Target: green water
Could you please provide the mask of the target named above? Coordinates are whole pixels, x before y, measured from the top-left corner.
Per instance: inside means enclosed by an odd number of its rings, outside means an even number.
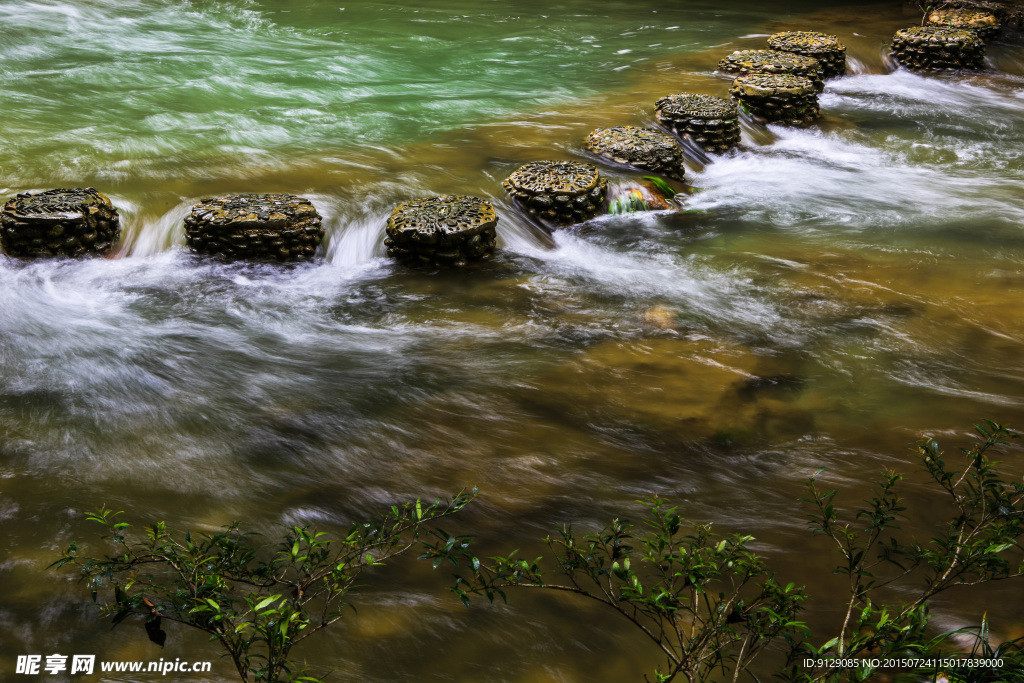
[[[95,2],[11,4],[0,10],[6,30],[0,44],[3,56],[4,175],[10,183],[48,183],[71,175],[149,191],[192,179],[254,178],[311,164],[321,172],[345,168],[376,147],[395,153],[439,133],[553,107],[620,88],[653,60],[731,39],[738,29],[768,15],[752,3],[723,10],[708,2],[675,7],[661,3],[507,3],[491,1],[460,4],[229,2]]]
[[[591,529],[648,493],[660,493],[723,530],[751,532],[783,575],[822,597],[839,590],[797,504],[802,479],[821,467],[856,500],[883,466],[913,471],[906,446],[923,432],[939,434],[952,450],[983,416],[1019,425],[1024,403],[1023,236],[1024,51],[1011,40],[990,47],[990,72],[959,78],[887,73],[880,45],[916,18],[899,5],[792,3],[423,3],[147,2],[0,3],[0,183],[6,192],[92,184],[112,196],[126,233],[114,259],[0,263],[0,681],[11,677],[18,654],[95,653],[102,659],[214,659],[216,681],[230,680],[231,668],[203,638],[174,629],[162,651],[135,625],[113,632],[81,610],[88,597],[72,578],[41,570],[69,539],[89,537],[81,513],[105,502],[144,523],[158,518],[205,530],[240,518],[262,528],[309,522],[333,531],[396,500],[480,485],[482,497],[464,516],[464,530],[483,536],[485,551],[544,552],[538,540],[564,521]],[[790,27],[836,32],[849,46],[852,74],[825,88],[820,127],[746,132],[741,150],[687,170],[693,212],[602,218],[586,229],[545,233],[506,203],[499,182],[522,163],[546,157],[586,159],[581,139],[596,126],[652,123],[651,103],[671,91],[727,92],[713,67],[729,50],[762,46],[765,34]],[[333,680],[634,681],[658,663],[656,651],[601,609],[532,595],[468,611],[444,590],[448,578],[410,560],[369,578],[356,614],[298,655],[335,672]],[[180,221],[197,200],[220,191],[285,191],[307,195],[323,215],[328,240],[309,265],[227,264],[186,253]],[[500,217],[497,259],[465,273],[414,273],[383,257],[383,222],[397,202],[442,191],[490,197]],[[1020,596],[1011,587],[942,601],[934,612],[943,629],[976,623],[985,610],[1003,634],[1021,635]],[[637,179],[629,170],[601,167],[614,188]],[[822,601],[807,616],[818,625],[834,617]],[[152,676],[119,675],[101,680],[150,681]]]

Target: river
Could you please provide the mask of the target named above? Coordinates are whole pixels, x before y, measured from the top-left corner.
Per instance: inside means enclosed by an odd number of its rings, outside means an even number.
[[[110,630],[84,610],[88,593],[68,575],[42,570],[70,540],[94,537],[82,514],[104,503],[134,520],[209,530],[236,519],[272,532],[275,524],[313,523],[334,531],[395,501],[480,486],[481,494],[456,527],[482,536],[482,551],[546,552],[539,539],[566,521],[589,531],[617,514],[638,514],[636,499],[657,492],[722,532],[749,532],[781,574],[819,596],[807,618],[828,622],[836,589],[824,540],[812,538],[797,500],[814,471],[856,503],[883,467],[915,472],[910,443],[927,432],[955,451],[979,419],[1024,423],[1024,183],[1024,52],[1017,41],[991,45],[986,73],[929,78],[885,67],[883,42],[920,18],[899,3],[729,2],[387,2],[343,1],[34,0],[0,3],[0,196],[55,187],[96,186],[121,211],[124,237],[113,258],[27,261],[0,258],[0,678],[7,680],[17,654],[92,653],[103,659],[214,659],[214,681],[230,680],[232,668],[203,637],[173,629],[162,651],[136,625]],[[688,211],[599,218],[586,229],[546,233],[517,215],[499,182],[524,162],[548,157],[586,159],[581,140],[597,126],[653,123],[653,101],[672,92],[727,93],[714,64],[734,49],[760,47],[769,33],[796,28],[835,32],[849,47],[851,75],[827,83],[818,127],[745,132],[743,148],[688,171]],[[447,575],[409,559],[368,580],[353,616],[297,655],[335,671],[332,681],[634,681],[659,662],[655,649],[597,606],[516,593],[507,605],[464,607],[445,590]],[[227,263],[187,253],[181,220],[203,196],[240,191],[289,192],[309,197],[324,217],[325,245],[315,262],[300,265]],[[461,192],[491,199],[500,217],[496,260],[464,272],[417,272],[384,257],[382,224],[404,199]],[[1024,635],[1019,593],[1006,588],[941,600],[934,616],[943,629],[977,623],[986,609],[1002,635]],[[907,528],[926,537],[928,511],[938,504],[912,476],[920,515]],[[604,166],[614,185],[637,175]],[[152,681],[126,674],[101,680]]]

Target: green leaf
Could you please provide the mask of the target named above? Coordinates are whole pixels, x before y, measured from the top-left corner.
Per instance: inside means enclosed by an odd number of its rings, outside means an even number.
[[[643,176],[644,179],[650,182],[660,191],[670,199],[679,194],[661,178],[654,176]]]
[[[257,612],[269,605],[280,599],[281,595],[277,594],[268,597],[261,601],[253,607],[253,611]]]

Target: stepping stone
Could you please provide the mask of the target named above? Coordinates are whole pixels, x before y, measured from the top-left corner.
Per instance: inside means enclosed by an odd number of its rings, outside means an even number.
[[[55,189],[35,194],[24,193],[9,199],[0,214],[0,241],[5,252],[12,256],[48,256],[55,255],[76,256],[88,253],[95,254],[107,253],[120,238],[120,221],[118,213],[106,196],[91,188]]]
[[[489,259],[494,251],[498,219],[490,202],[473,196],[443,195],[404,202],[394,209],[387,222],[385,243],[388,255],[410,265],[462,267],[473,261]]]
[[[753,74],[785,74],[809,78],[818,92],[824,89],[824,70],[822,65],[816,58],[775,50],[744,50],[733,52],[719,63],[719,68],[723,73],[740,75]]]
[[[821,65],[823,76],[825,79],[844,75],[846,71],[846,47],[839,41],[837,36],[818,32],[806,31],[788,31],[774,34],[768,38],[767,44],[770,49],[810,57],[818,60]]]
[[[978,10],[964,9],[944,9],[930,12],[925,23],[929,26],[945,27],[975,31],[983,42],[990,42],[999,36],[1002,27],[997,17],[992,13]]]
[[[948,71],[981,69],[984,65],[985,49],[984,43],[974,30],[929,26],[915,26],[897,31],[893,38],[891,49],[891,55],[899,64],[913,71]]]
[[[748,110],[752,117],[763,122],[797,126],[806,126],[812,124],[818,117],[820,113],[816,89],[810,80],[803,77],[784,74],[749,74],[735,78],[730,92],[739,103]]]
[[[607,182],[593,165],[579,162],[545,160],[525,164],[503,181],[503,187],[516,203],[528,212],[554,224],[563,226],[583,222],[595,216],[603,210],[607,192]]]
[[[655,104],[655,116],[657,121],[681,137],[686,137],[706,152],[723,153],[739,144],[741,134],[737,107],[731,100],[707,95],[683,93],[661,97]]]
[[[634,167],[683,181],[685,169],[683,164],[684,154],[682,147],[674,137],[661,131],[631,126],[622,126],[606,129],[598,129],[590,133],[586,139],[586,148],[595,154],[617,163]]]
[[[321,217],[308,199],[288,194],[235,194],[221,197],[205,199],[193,207],[191,212],[184,220],[186,242],[195,252],[217,255],[232,259],[275,259],[283,261],[304,260],[311,259],[324,236]]]

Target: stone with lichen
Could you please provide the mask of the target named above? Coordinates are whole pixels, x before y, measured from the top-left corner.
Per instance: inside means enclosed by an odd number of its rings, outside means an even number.
[[[820,116],[820,110],[817,98],[817,91],[812,82],[807,78],[785,74],[758,74],[741,75],[734,80],[730,93],[737,101],[754,119],[762,122],[798,126],[810,125]]]
[[[821,64],[824,79],[840,76],[846,73],[846,47],[839,41],[837,36],[814,31],[788,31],[774,34],[768,38],[767,42],[769,49],[792,53],[814,58]]]
[[[503,181],[503,187],[512,199],[529,213],[556,225],[570,225],[586,221],[600,213],[604,207],[607,193],[607,182],[593,165],[579,162],[544,160],[523,165]]]
[[[982,68],[985,55],[985,45],[976,32],[966,29],[930,26],[915,26],[897,31],[891,45],[891,55],[901,65],[913,71],[943,71],[970,70]]]
[[[655,104],[655,116],[658,122],[679,136],[687,138],[707,152],[722,153],[734,147],[739,143],[741,135],[737,107],[731,100],[707,95],[683,93],[661,97]]]
[[[734,52],[719,62],[719,70],[724,73],[738,75],[755,74],[781,74],[804,77],[810,80],[818,92],[823,91],[825,74],[821,63],[816,58],[777,50],[743,50]]]
[[[983,42],[989,42],[998,37],[1001,31],[1001,25],[996,15],[990,12],[973,9],[963,8],[959,9],[944,9],[936,10],[928,14],[926,24],[932,26],[971,30],[975,32]]]
[[[205,199],[194,206],[184,222],[186,243],[196,252],[217,255],[232,259],[275,259],[283,261],[311,259],[324,236],[321,217],[308,199],[288,194],[257,194],[245,193]]]
[[[476,197],[457,195],[443,195],[407,201],[395,208],[387,222],[385,244],[388,255],[406,264],[433,267],[462,267],[471,262],[490,258],[494,251],[498,218],[490,202]]]
[[[674,137],[660,131],[630,126],[621,126],[612,128],[595,130],[586,137],[586,146],[589,151],[613,162],[630,166],[680,180],[684,178],[683,149]]]
[[[0,241],[5,252],[12,256],[48,256],[53,255],[76,256],[89,253],[98,254],[107,253],[120,238],[120,221],[118,213],[106,196],[91,188],[65,189],[61,188],[34,194],[24,193],[11,198],[6,202],[0,215]]]

